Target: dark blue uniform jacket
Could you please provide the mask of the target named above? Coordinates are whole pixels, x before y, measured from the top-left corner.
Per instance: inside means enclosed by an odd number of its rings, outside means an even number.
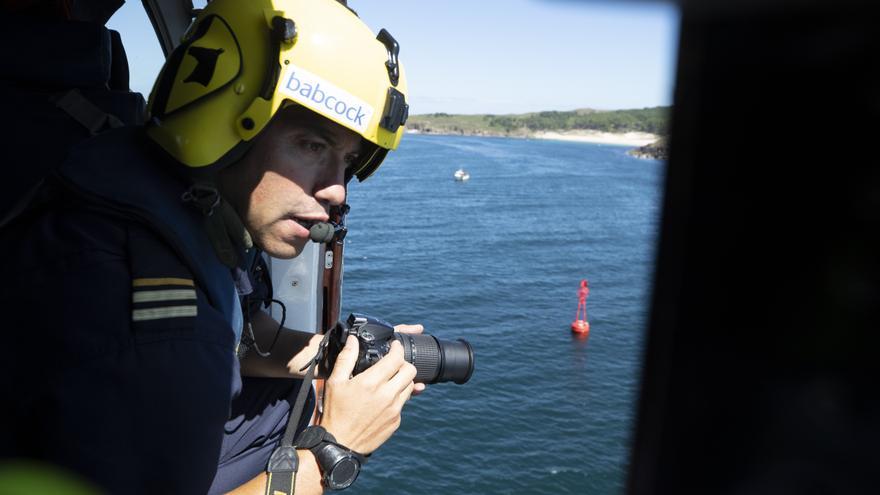
[[[0,259],[3,350],[1,374],[3,395],[0,457],[34,457],[75,469],[113,493],[206,493],[214,476],[232,399],[239,391],[241,382],[234,352],[240,333],[240,310],[230,272],[218,262],[202,232],[200,213],[179,201],[187,185],[160,168],[174,166],[143,137],[141,129],[124,129],[99,136],[75,152],[51,183],[51,200],[34,207],[0,231]]]

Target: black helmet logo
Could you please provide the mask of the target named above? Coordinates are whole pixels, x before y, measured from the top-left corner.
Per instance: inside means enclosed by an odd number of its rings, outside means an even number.
[[[153,117],[161,118],[195,103],[224,88],[239,76],[241,69],[241,51],[237,40],[229,25],[221,16],[209,15],[193,28],[192,33],[170,56],[156,86],[150,111]]]
[[[184,83],[194,82],[206,87],[208,86],[214,74],[218,58],[224,51],[223,47],[215,49],[196,46],[191,46],[187,52],[191,56],[197,60],[197,64],[188,77],[183,80]]]

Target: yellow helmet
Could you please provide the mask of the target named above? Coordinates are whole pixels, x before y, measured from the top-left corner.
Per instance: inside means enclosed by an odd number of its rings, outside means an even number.
[[[216,168],[226,166],[241,157],[251,141],[266,125],[278,110],[289,104],[301,105],[355,132],[372,145],[352,172],[362,181],[378,167],[388,150],[395,149],[401,138],[408,111],[405,74],[398,60],[399,45],[384,28],[377,37],[352,11],[336,0],[212,0],[197,17],[179,45],[168,58],[149,97],[150,122],[147,134],[179,162],[194,169]]]

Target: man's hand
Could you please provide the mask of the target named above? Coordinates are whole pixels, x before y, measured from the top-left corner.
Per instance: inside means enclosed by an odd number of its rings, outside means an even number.
[[[393,326],[396,332],[410,334],[419,334],[423,333],[424,329],[423,325],[419,324],[401,324]],[[425,390],[426,386],[424,383],[415,383],[413,395],[418,395]]]
[[[349,335],[336,360],[333,371],[325,383],[324,398],[324,414],[321,423],[336,439],[339,443],[359,453],[369,454],[385,442],[400,426],[402,408],[413,392],[416,368],[404,360],[403,350],[399,342],[394,341],[388,353],[370,368],[355,376],[351,376],[358,357],[358,340]]]

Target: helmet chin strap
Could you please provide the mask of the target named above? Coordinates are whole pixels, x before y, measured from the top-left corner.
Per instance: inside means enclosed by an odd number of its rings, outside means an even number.
[[[204,217],[205,230],[219,259],[223,264],[231,269],[237,267],[240,263],[240,252],[253,248],[253,242],[251,236],[245,227],[239,216],[229,202],[223,199],[214,183],[210,182],[197,182],[188,188],[181,197],[184,202],[190,203],[200,211]]]

